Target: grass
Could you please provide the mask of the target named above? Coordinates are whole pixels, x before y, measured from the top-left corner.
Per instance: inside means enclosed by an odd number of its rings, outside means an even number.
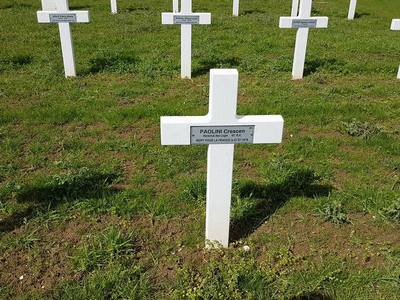
[[[278,28],[279,16],[289,16],[291,1],[242,1],[239,17],[232,17],[232,1],[194,0],[193,11],[212,12],[212,26],[193,26],[192,80],[180,79],[180,27],[162,25],[160,15],[171,10],[171,2],[158,0],[118,2],[119,14],[111,15],[109,1],[69,0],[70,9],[90,10],[90,24],[71,24],[78,77],[65,79],[56,24],[38,24],[35,15],[41,2],[2,0],[0,11],[0,299],[306,299],[398,299],[400,253],[398,249],[400,143],[398,117],[400,112],[400,86],[396,76],[400,60],[396,32],[388,30],[400,6],[391,0],[368,0],[358,3],[355,21],[347,20],[348,0],[313,2],[313,15],[329,16],[329,28],[310,30],[304,77],[302,81],[291,81],[295,30]],[[285,121],[283,143],[270,145],[235,145],[234,176],[231,211],[230,248],[211,252],[204,251],[207,146],[160,146],[160,116],[204,115],[208,112],[210,68],[237,68],[239,73],[238,115],[281,114]]]

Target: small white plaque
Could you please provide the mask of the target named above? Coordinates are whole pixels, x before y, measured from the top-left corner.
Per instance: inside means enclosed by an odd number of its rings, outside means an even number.
[[[317,24],[317,19],[294,19],[292,22],[292,28],[316,28]]]
[[[196,25],[200,24],[200,20],[199,16],[181,15],[174,15],[173,18],[173,24],[178,25],[190,24],[191,25]]]
[[[254,133],[254,125],[245,125],[243,126],[191,126],[190,129],[191,139],[190,143],[193,145],[208,144],[238,144],[253,143]]]
[[[50,14],[49,17],[50,19],[50,23],[75,23],[77,22],[77,18],[76,14],[67,13],[64,13],[60,14]]]

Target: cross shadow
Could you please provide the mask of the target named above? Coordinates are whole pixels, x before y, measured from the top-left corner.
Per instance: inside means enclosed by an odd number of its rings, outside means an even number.
[[[137,62],[136,58],[124,53],[105,53],[98,57],[91,59],[89,63],[90,65],[89,69],[87,73],[92,74],[102,72],[126,72],[131,71]]]
[[[1,72],[8,68],[17,69],[25,65],[31,64],[33,59],[32,56],[26,55],[18,55],[7,59],[0,59],[0,72]]]
[[[303,74],[304,77],[312,74],[323,68],[330,68],[333,66],[339,66],[344,65],[340,63],[335,59],[324,59],[326,60],[320,59],[311,59],[305,62],[305,64]]]
[[[210,70],[210,69],[217,68],[234,68],[240,65],[240,59],[235,57],[225,58],[226,59],[221,59],[214,57],[210,57],[212,58],[204,59],[200,60],[199,65],[199,67],[195,68],[192,71],[192,76],[193,78],[207,74]]]
[[[287,300],[332,300],[333,298],[324,294],[325,293],[315,291],[314,292],[310,292],[305,294],[306,295],[292,297]]]
[[[359,13],[355,12],[354,19],[358,19],[364,17],[364,16],[368,16],[371,14],[369,13]]]
[[[240,15],[244,15],[257,14],[265,14],[265,11],[257,9],[253,9],[255,10],[246,10],[240,13]]]
[[[150,11],[150,8],[145,7],[143,8],[134,7],[131,7],[124,9],[129,12],[135,12],[146,11]]]
[[[3,6],[0,6],[0,9],[4,9],[19,8],[31,8],[32,6],[31,4],[21,3],[18,4],[16,3],[12,4]]]
[[[40,211],[49,210],[54,210],[59,205],[66,202],[72,202],[79,199],[100,198],[118,191],[109,186],[119,177],[114,173],[100,173],[91,171],[64,177],[54,177],[48,178],[34,184],[28,185],[16,185],[10,188],[9,193],[13,194],[19,203],[30,203],[28,207],[0,220],[0,233],[7,233],[21,226],[27,221],[37,215]]]
[[[87,5],[83,5],[85,6],[71,6],[70,5],[69,10],[82,10],[86,9],[87,10],[91,8],[93,6]]]
[[[238,199],[248,198],[252,201],[254,205],[242,214],[242,217],[233,221],[230,230],[230,238],[231,242],[239,240],[248,236],[258,228],[292,197],[304,197],[311,198],[323,196],[328,196],[333,189],[333,186],[317,184],[314,182],[318,179],[311,170],[297,170],[285,178],[284,181],[278,184],[259,184],[249,181],[241,185],[236,192]]]

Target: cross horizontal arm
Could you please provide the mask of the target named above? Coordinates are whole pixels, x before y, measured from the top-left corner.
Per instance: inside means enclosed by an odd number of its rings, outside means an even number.
[[[89,23],[89,11],[70,11],[66,12],[48,11],[37,11],[38,23],[58,23],[53,21],[51,16],[56,17],[56,19],[65,19],[65,22]],[[69,20],[74,20],[72,21],[67,21]]]
[[[400,30],[400,19],[393,19],[391,25],[390,29],[393,30]]]
[[[179,24],[186,24],[184,23],[179,23],[175,20],[181,20],[181,22],[184,22],[184,19],[187,18],[189,22],[188,24],[196,25],[197,24],[203,25],[207,25],[211,24],[211,13],[191,13],[187,14],[181,13],[162,13],[162,24],[170,25]],[[197,17],[197,21],[190,21],[190,19],[193,20]]]
[[[282,139],[283,127],[284,122],[282,116],[278,115],[271,115],[237,116],[235,122],[218,124],[217,122],[210,122],[211,119],[209,115],[204,116],[188,117],[187,116],[169,117],[161,117],[161,145],[191,145],[191,127],[198,126],[203,126],[207,127],[214,126],[223,126],[229,128],[229,126],[243,126],[247,125],[254,126],[254,132],[253,143],[280,143]]]
[[[282,28],[327,28],[328,26],[328,17],[309,17],[305,18],[301,17],[280,17],[279,27]]]

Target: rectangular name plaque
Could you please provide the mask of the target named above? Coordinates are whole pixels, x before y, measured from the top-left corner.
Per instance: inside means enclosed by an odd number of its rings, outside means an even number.
[[[193,25],[197,25],[200,23],[200,19],[199,16],[181,15],[174,15],[173,18],[173,24],[178,25],[188,24]]]
[[[49,14],[50,22],[51,23],[63,23],[61,22],[70,23],[75,23],[77,22],[77,18],[76,14],[66,13],[62,13],[64,14]]]
[[[296,19],[292,21],[292,28],[316,28],[317,22],[317,20],[315,19],[310,19],[312,20],[306,19]]]
[[[190,144],[194,145],[207,144],[238,144],[253,143],[254,133],[254,125],[244,125],[242,126],[191,126],[190,129],[191,139]]]

